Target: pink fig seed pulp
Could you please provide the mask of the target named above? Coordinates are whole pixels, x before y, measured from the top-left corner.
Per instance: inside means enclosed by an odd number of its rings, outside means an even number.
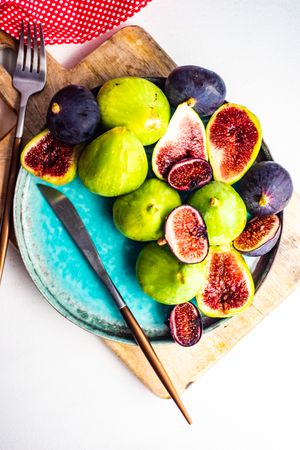
[[[204,302],[213,310],[220,311],[220,310],[226,313],[233,309],[241,308],[248,301],[249,292],[247,284],[244,278],[242,270],[237,263],[234,255],[230,253],[213,253],[210,265],[209,278],[203,296]]]
[[[191,346],[196,344],[200,340],[202,333],[202,323],[200,314],[196,307],[192,304],[188,302],[177,305],[177,306],[173,308],[170,318],[170,324],[171,332],[173,337],[176,342],[183,346]]]
[[[50,133],[49,133],[44,136],[31,148],[27,152],[24,159],[25,164],[33,170],[37,176],[50,175],[54,177],[60,177],[65,175],[69,168],[72,162],[74,150],[72,146],[63,143],[54,138]]]
[[[243,168],[251,158],[252,151],[259,138],[259,134],[257,128],[248,115],[246,111],[233,107],[227,107],[218,112],[210,128],[210,134],[209,139],[216,151],[222,152],[220,170],[222,174],[223,178],[229,178]]]

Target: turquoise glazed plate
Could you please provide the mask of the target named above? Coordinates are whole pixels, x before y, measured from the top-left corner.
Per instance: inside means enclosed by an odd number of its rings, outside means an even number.
[[[52,306],[64,316],[81,327],[97,335],[122,342],[133,343],[133,339],[120,314],[102,283],[96,276],[36,186],[41,181],[21,169],[19,175],[15,193],[14,214],[15,231],[20,251],[27,270],[40,291]],[[150,339],[155,342],[171,342],[167,321],[171,308],[158,303],[142,292],[138,284],[135,275],[135,262],[142,245],[126,238],[117,231],[112,221],[112,208],[113,200],[95,195],[87,191],[78,177],[73,182],[58,189],[66,194],[76,207],[98,250],[105,266],[113,281]],[[278,246],[262,258],[246,258],[257,289],[267,274],[273,262]],[[208,331],[222,323],[224,319],[203,318],[204,331]],[[271,159],[266,147],[263,145],[260,155],[265,159]]]

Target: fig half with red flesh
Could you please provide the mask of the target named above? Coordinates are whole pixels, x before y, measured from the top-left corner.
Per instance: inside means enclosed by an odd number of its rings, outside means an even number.
[[[232,316],[248,307],[252,302],[254,295],[254,285],[252,277],[247,265],[242,256],[233,248],[222,249],[222,247],[211,247],[208,256],[202,264],[201,281],[200,289],[196,297],[198,306],[201,312],[207,316],[223,318]]]
[[[175,164],[171,169],[168,175],[168,183],[174,188],[181,191],[192,191],[203,186],[209,182],[212,178],[212,170],[210,164],[206,160],[199,158],[192,158],[188,159],[185,159]]]
[[[207,135],[207,144],[209,160],[212,166],[215,180],[227,183],[232,184],[239,180],[248,170],[256,158],[260,149],[262,140],[262,133],[260,123],[257,117],[244,106],[228,103],[221,106],[212,116],[208,123],[206,131]]]
[[[170,121],[166,132],[157,143],[153,151],[152,158],[152,167],[155,174],[158,178],[166,180],[171,167],[176,163],[187,158],[197,158],[208,159],[206,147],[206,138],[204,125],[197,113],[193,110],[194,100],[192,100],[180,104],[175,111]]]
[[[182,262],[188,264],[198,263],[204,260],[207,255],[209,246],[205,223],[199,211],[188,205],[183,205],[174,209],[169,215],[166,220],[165,229],[165,241],[161,241],[160,244],[166,242],[167,242],[174,255]]]
[[[169,323],[171,334],[175,342],[176,342],[182,346],[187,347],[192,346],[199,342],[202,334],[202,321],[201,316],[197,308],[190,302],[186,302],[177,305],[172,309],[169,320]]]
[[[72,145],[66,144],[56,139],[47,128],[31,140],[24,148],[21,154],[21,165],[30,173],[46,181],[55,185],[63,185],[68,183],[74,179],[76,175],[79,152],[79,148]]]
[[[262,256],[269,252],[276,244],[280,236],[281,224],[280,219],[275,215],[268,215],[270,216],[256,217],[249,221],[243,231],[233,242],[235,249],[248,256]]]

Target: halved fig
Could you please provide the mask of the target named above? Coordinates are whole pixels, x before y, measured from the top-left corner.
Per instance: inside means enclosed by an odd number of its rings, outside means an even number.
[[[212,166],[213,170],[214,179],[220,181],[232,184],[239,180],[248,170],[256,158],[261,146],[262,134],[260,123],[257,117],[244,106],[228,103],[221,106],[212,116],[208,123],[206,131],[207,135],[207,144],[209,160]]]
[[[210,317],[219,317],[219,318],[232,316],[242,311],[252,303],[255,289],[251,274],[243,258],[237,251],[230,247],[226,249],[222,249],[222,247],[211,247],[208,256],[202,264],[201,281],[201,287],[196,297],[198,306],[201,312]]]
[[[261,256],[266,254],[274,247],[278,240],[280,235],[281,225],[280,219],[275,215],[268,215],[270,216],[256,217],[249,221],[243,231],[233,242],[235,249],[248,256]]]
[[[206,227],[205,223],[199,211],[188,205],[183,205],[174,209],[169,215],[166,220],[165,229],[165,239],[157,241],[161,245],[167,242],[174,255],[182,262],[188,264],[194,264],[203,261],[207,255],[209,246]]]
[[[201,316],[197,308],[190,302],[186,302],[177,305],[172,309],[169,320],[169,323],[171,334],[175,342],[176,342],[182,346],[187,347],[192,346],[199,342],[202,334],[202,321]]]
[[[47,128],[31,140],[24,148],[21,154],[21,165],[30,173],[46,181],[55,185],[63,185],[68,183],[74,179],[76,175],[79,151],[79,147],[63,143],[55,138]]]
[[[207,155],[205,130],[204,125],[198,114],[192,108],[195,102],[192,98],[191,100],[180,104],[175,111],[170,121],[166,132],[157,143],[153,151],[152,158],[152,167],[156,176],[161,179],[166,179],[171,168],[174,164],[186,158],[197,158],[208,159]]]
[[[168,175],[168,183],[174,188],[181,191],[192,191],[203,186],[209,182],[212,178],[212,169],[208,161],[201,158],[188,158],[190,159],[185,159],[175,164],[171,169]]]

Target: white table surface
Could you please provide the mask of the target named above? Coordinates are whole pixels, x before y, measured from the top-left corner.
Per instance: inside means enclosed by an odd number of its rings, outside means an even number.
[[[186,424],[172,402],[158,399],[143,386],[96,337],[80,329],[62,317],[44,300],[31,281],[16,251],[10,247],[0,293],[0,450],[92,450],[203,449],[208,450],[299,449],[300,387],[300,289],[274,311],[218,363],[189,388],[182,397],[194,421],[192,428]],[[218,71],[226,81],[229,99],[247,106],[260,117],[266,139],[276,160],[284,165],[292,174],[296,190],[300,192],[299,104],[300,4],[298,0],[238,0],[207,1],[155,0],[128,23],[144,26],[178,64],[197,64]],[[72,65],[97,45],[103,38],[81,46],[53,46],[48,50],[62,62]],[[286,264],[299,264],[299,261],[287,261]]]

